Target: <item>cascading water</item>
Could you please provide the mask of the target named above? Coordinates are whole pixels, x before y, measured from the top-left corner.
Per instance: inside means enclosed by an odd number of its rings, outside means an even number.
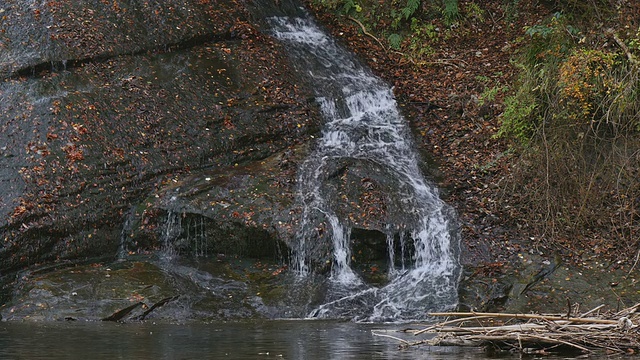
[[[162,248],[160,254],[160,259],[167,264],[171,264],[178,256],[178,252],[174,244],[176,240],[181,234],[183,230],[182,225],[182,218],[179,213],[169,210],[166,216],[165,222],[163,226],[160,240],[162,244]]]
[[[318,223],[322,222],[330,228],[333,256],[328,290],[324,303],[311,311],[310,317],[345,317],[361,321],[401,321],[425,318],[428,311],[449,309],[457,305],[457,286],[460,274],[458,259],[459,241],[453,210],[440,199],[437,190],[424,179],[406,120],[400,114],[390,88],[326,35],[308,16],[275,16],[267,19],[273,35],[287,45],[299,70],[308,73],[326,122],[317,146],[301,167],[298,180],[299,198],[304,208],[294,256],[294,267],[303,278],[312,271],[311,263],[314,252],[318,247]],[[334,200],[329,198],[324,184],[335,169],[337,162],[344,159],[371,163],[392,179],[395,203],[393,221],[386,225],[390,267],[388,284],[379,288],[366,284],[351,267],[350,226],[336,215]],[[396,241],[413,241],[413,252],[410,264],[394,265]],[[406,250],[403,242],[400,250]]]

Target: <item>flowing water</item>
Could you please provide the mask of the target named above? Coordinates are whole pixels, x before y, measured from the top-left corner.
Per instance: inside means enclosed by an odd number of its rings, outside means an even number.
[[[346,318],[362,321],[401,321],[424,318],[427,311],[452,309],[457,303],[457,285],[460,273],[458,260],[459,242],[454,213],[439,197],[437,189],[424,179],[408,124],[399,111],[391,88],[358,62],[354,56],[340,46],[301,11],[301,15],[268,17],[267,21],[274,36],[287,45],[299,71],[307,73],[326,121],[320,138],[314,150],[301,167],[298,181],[303,213],[294,255],[295,259],[294,267],[303,278],[313,271],[311,263],[321,250],[323,242],[329,242],[333,253],[329,290],[324,304],[311,311],[309,317]],[[351,224],[337,215],[336,210],[339,199],[334,199],[326,184],[345,160],[362,164],[374,176],[385,175],[390,190],[387,223],[382,227],[387,236],[390,283],[381,287],[370,286],[352,270],[350,244]],[[397,265],[396,242],[400,242],[402,250],[413,249],[409,264]],[[318,235],[319,223],[324,223],[329,232],[330,240]]]

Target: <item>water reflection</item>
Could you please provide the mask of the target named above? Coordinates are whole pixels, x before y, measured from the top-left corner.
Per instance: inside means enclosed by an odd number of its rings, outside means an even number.
[[[398,329],[398,325],[388,326],[318,321],[266,321],[262,322],[244,322],[201,324],[155,324],[151,323],[125,324],[90,322],[44,323],[13,323],[5,322],[0,324],[0,359],[222,359],[405,359],[451,360],[456,359],[489,359],[480,349],[414,347],[407,350],[398,350],[398,342],[392,339],[372,335],[371,329]],[[566,357],[544,357],[550,360]],[[515,354],[506,358],[519,359]]]

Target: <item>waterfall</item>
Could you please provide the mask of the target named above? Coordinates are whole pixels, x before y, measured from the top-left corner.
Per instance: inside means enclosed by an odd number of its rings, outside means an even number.
[[[459,236],[453,210],[439,198],[438,190],[425,179],[419,167],[418,157],[407,122],[400,113],[390,87],[358,62],[353,55],[341,47],[318,27],[308,15],[296,16],[274,16],[267,19],[272,35],[286,45],[298,70],[308,75],[326,122],[317,145],[299,169],[298,194],[303,211],[294,249],[294,268],[302,278],[312,272],[312,262],[321,244],[318,228],[320,223],[327,229],[332,257],[329,291],[324,302],[309,313],[309,317],[346,317],[361,321],[399,321],[424,319],[429,311],[450,309],[457,304],[457,285],[460,277],[459,252]],[[365,283],[351,267],[350,224],[337,216],[335,208],[336,199],[331,199],[325,185],[338,163],[346,159],[371,164],[389,177],[393,188],[393,214],[385,228],[389,255],[389,283],[379,288]],[[395,242],[399,242],[401,252],[413,250],[410,263],[395,264]]]

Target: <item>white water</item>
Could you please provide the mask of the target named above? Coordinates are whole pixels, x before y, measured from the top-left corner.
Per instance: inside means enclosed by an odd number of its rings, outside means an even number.
[[[398,321],[425,318],[428,311],[450,309],[457,304],[457,287],[460,271],[458,260],[459,244],[451,208],[441,201],[436,188],[425,180],[418,166],[419,160],[411,140],[411,134],[406,120],[400,115],[390,87],[372,74],[307,18],[291,17],[271,17],[269,21],[274,36],[287,44],[300,70],[309,74],[326,122],[316,148],[301,167],[298,181],[300,198],[304,210],[297,240],[294,267],[303,277],[311,272],[311,259],[319,245],[316,243],[318,222],[323,222],[331,231],[333,258],[330,280],[330,290],[325,302],[310,313],[311,317],[345,317],[367,321]],[[336,162],[341,159],[369,162],[383,169],[394,178],[395,201],[403,213],[395,217],[405,219],[403,223],[391,223],[386,225],[390,264],[389,274],[392,279],[388,285],[378,288],[366,284],[351,267],[350,227],[338,218],[332,205],[337,199],[327,199],[324,183]],[[413,241],[412,264],[403,264],[399,269],[394,266],[394,237],[398,237],[403,252],[407,241]]]

